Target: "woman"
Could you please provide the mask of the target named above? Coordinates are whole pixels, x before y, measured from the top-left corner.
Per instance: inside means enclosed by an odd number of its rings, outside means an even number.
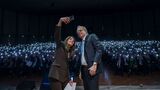
[[[61,27],[63,23],[66,24],[70,23],[70,18],[68,17],[62,17],[61,19],[60,17],[58,24],[56,25],[55,34],[54,33],[55,38],[56,48],[55,59],[51,66],[49,73],[49,77],[51,84],[51,89],[54,90],[63,90],[68,82],[72,83],[72,79],[70,82],[69,79],[70,81],[69,65],[70,61],[71,61],[74,54],[75,41],[74,37],[70,36],[67,37],[63,43],[61,40]]]

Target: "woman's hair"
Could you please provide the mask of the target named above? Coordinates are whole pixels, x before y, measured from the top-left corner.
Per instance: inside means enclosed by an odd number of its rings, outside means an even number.
[[[75,38],[72,36],[68,36],[64,41],[65,46],[67,50],[67,51],[71,52],[74,51],[75,47]],[[69,39],[72,38],[74,39],[74,43],[72,47],[69,48],[67,44],[68,39]]]

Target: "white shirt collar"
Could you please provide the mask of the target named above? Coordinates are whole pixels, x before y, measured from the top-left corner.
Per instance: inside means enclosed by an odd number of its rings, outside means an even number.
[[[87,34],[83,37],[82,41],[83,39],[85,42],[86,36],[89,34]]]

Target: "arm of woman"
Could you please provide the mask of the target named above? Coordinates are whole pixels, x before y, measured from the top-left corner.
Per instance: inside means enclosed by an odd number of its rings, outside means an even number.
[[[70,21],[69,17],[63,17],[59,19],[59,21],[56,26],[54,35],[55,41],[55,42],[57,45],[58,47],[61,42],[61,28],[63,23],[68,24]]]

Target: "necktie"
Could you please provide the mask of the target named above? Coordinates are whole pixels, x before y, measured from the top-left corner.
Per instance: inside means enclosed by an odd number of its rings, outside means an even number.
[[[84,39],[81,44],[81,54],[85,53],[84,52]]]
[[[83,65],[87,65],[84,55],[84,47],[85,41],[83,39],[81,46],[81,64]]]

